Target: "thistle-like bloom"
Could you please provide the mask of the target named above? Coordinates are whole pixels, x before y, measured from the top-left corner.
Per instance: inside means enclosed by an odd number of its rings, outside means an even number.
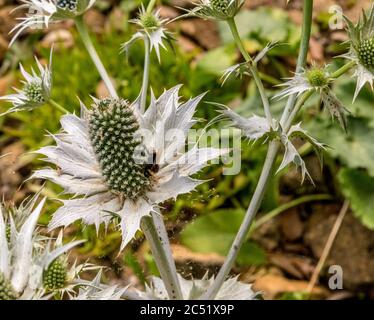
[[[62,200],[63,204],[55,213],[50,223],[50,228],[69,225],[80,218],[86,224],[95,224],[97,229],[102,222],[106,225],[115,217],[122,232],[122,250],[139,230],[141,218],[158,209],[158,204],[166,200],[191,191],[203,181],[189,177],[204,167],[208,161],[214,159],[227,152],[226,150],[193,147],[185,153],[185,142],[188,131],[195,122],[192,118],[196,107],[203,95],[180,104],[178,93],[180,85],[164,92],[157,100],[152,95],[151,104],[144,114],[140,113],[138,103],[128,104],[124,99],[105,99],[94,103],[91,110],[82,105],[81,117],[69,114],[62,117],[61,124],[64,132],[54,137],[57,145],[42,148],[38,152],[47,156],[46,161],[56,165],[57,169],[48,168],[34,172],[33,177],[48,179],[62,186],[65,192],[79,197],[68,200]]]
[[[37,58],[35,58],[38,69],[36,73],[33,68],[31,70],[31,74],[25,71],[24,67],[20,63],[20,70],[24,78],[22,81],[23,86],[22,90],[15,88],[14,89],[17,93],[12,94],[0,97],[0,100],[5,100],[14,105],[9,110],[2,114],[2,115],[13,112],[24,110],[31,110],[40,106],[46,103],[50,98],[51,91],[52,85],[52,70],[51,66],[52,62],[52,49],[51,51],[49,65],[44,68]]]
[[[121,45],[121,51],[127,52],[131,46],[135,41],[139,39],[144,39],[146,36],[149,40],[150,46],[150,52],[154,49],[156,53],[157,57],[160,63],[160,47],[166,50],[165,41],[170,44],[173,39],[171,33],[166,30],[165,26],[168,20],[169,19],[161,19],[160,14],[160,10],[149,13],[145,9],[143,4],[137,18],[130,21],[130,22],[134,23],[141,28],[132,36],[130,40]]]
[[[83,14],[87,10],[92,7],[96,0],[21,0],[23,4],[15,9],[23,9],[28,12],[25,17],[19,18],[20,22],[12,29],[10,33],[15,33],[11,42],[11,45],[23,31],[28,28],[47,28],[51,22],[56,22],[76,17]]]
[[[205,19],[217,20],[221,21],[222,20],[227,20],[235,17],[238,12],[241,8],[244,3],[244,0],[200,0],[200,2],[196,4],[196,7],[190,11],[190,14],[198,16]]]
[[[236,276],[225,281],[215,297],[215,300],[255,300],[257,295],[251,288],[251,285],[238,281]],[[182,276],[178,274],[180,284],[183,298],[185,300],[194,300],[199,299],[202,295],[214,282],[214,277],[208,278],[206,274],[203,278],[198,280],[194,279],[190,280],[185,280]],[[146,291],[141,295],[146,299],[168,300],[169,298],[167,291],[162,280],[157,277],[152,277],[150,285],[146,285]]]
[[[64,253],[83,241],[78,241],[72,242],[66,245],[61,245],[52,250],[45,247],[45,240],[35,230],[39,216],[45,201],[44,199],[32,210],[36,201],[36,196],[30,202],[23,204],[18,208],[14,209],[12,213],[6,214],[4,210],[0,208],[0,300],[29,299],[33,299],[48,298],[48,293],[60,288],[65,280],[65,271],[59,261]],[[55,288],[57,283],[59,288]]]
[[[374,3],[368,13],[363,12],[363,15],[356,25],[346,18],[346,20],[348,27],[350,50],[348,54],[344,55],[346,58],[355,62],[355,67],[354,76],[357,77],[357,83],[353,101],[354,101],[361,90],[366,83],[370,84],[372,90],[373,90],[374,78]]]
[[[298,96],[305,92],[312,90],[317,92],[320,94],[323,105],[328,111],[332,118],[336,118],[343,129],[347,132],[347,121],[346,114],[350,112],[345,108],[336,96],[331,89],[331,81],[330,74],[324,69],[314,66],[311,67],[311,68],[295,74],[295,76],[288,81],[280,85],[285,87],[281,92],[274,96],[274,98],[283,98],[293,94]]]

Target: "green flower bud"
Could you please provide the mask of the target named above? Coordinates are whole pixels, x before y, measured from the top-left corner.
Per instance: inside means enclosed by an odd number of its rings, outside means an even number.
[[[306,72],[306,76],[308,80],[309,83],[314,87],[323,87],[327,85],[328,83],[328,79],[325,74],[324,70],[319,68],[312,68]]]

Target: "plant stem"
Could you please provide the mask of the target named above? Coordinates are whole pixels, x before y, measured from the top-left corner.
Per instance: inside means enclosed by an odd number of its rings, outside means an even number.
[[[301,40],[299,54],[296,69],[296,73],[301,72],[304,67],[305,67],[307,55],[309,47],[309,43],[310,39],[312,22],[313,4],[313,0],[304,0],[303,5],[304,10],[303,17],[302,31],[301,36]],[[288,100],[280,121],[281,127],[287,122],[294,107],[297,96],[295,94],[290,96]]]
[[[155,260],[166,289],[171,300],[178,299],[179,300],[183,299],[175,265],[172,255],[168,237],[162,217],[159,213],[152,213],[152,217],[143,217],[141,223],[141,227],[149,243]]]
[[[347,63],[330,75],[331,80],[332,79],[334,79],[338,78],[344,74],[352,68],[356,63],[355,61],[351,61]]]
[[[251,224],[252,220],[257,212],[263,199],[277,154],[279,147],[279,142],[274,140],[269,143],[269,145],[266,157],[259,180],[243,221],[235,238],[231,246],[227,257],[218,274],[213,284],[201,297],[205,299],[213,299],[218,292],[234,264],[240,249],[245,240]],[[309,43],[312,19],[313,0],[304,0],[304,12],[302,33],[301,46],[299,53],[297,68],[298,69],[302,68],[305,64]],[[295,100],[288,102],[282,115],[283,122],[287,121],[292,111]],[[229,24],[234,37],[239,47],[241,51],[244,49],[236,28],[234,21]],[[246,50],[244,50],[243,55]]]
[[[218,292],[229,273],[236,259],[240,249],[246,238],[253,218],[257,212],[264,196],[269,179],[272,172],[272,168],[279,148],[279,143],[274,140],[270,142],[267,154],[259,180],[243,221],[226,257],[225,261],[215,279],[211,287],[202,295],[202,299],[213,299]]]
[[[345,216],[349,208],[349,202],[350,201],[346,200],[343,205],[329,235],[327,241],[320,258],[311,278],[306,291],[310,294],[312,291],[314,287],[317,282],[319,275],[325,263],[329,253],[331,249],[338,232]]]
[[[69,111],[62,106],[52,99],[49,99],[48,102],[49,104],[57,109],[63,113],[70,113]]]
[[[256,84],[261,97],[264,109],[265,115],[268,121],[271,126],[273,125],[273,119],[271,114],[269,100],[259,74],[257,68],[253,63],[253,61],[249,54],[245,48],[241,39],[238,32],[236,24],[234,18],[232,18],[227,20],[229,27],[235,42],[243,57],[248,62],[251,73]]]
[[[140,103],[140,111],[144,113],[146,105],[147,93],[149,84],[150,56],[150,51],[149,46],[150,48],[149,40],[147,36],[145,36],[144,39],[145,53],[144,62],[143,79],[141,92]]]
[[[158,0],[150,0],[150,1],[146,9],[146,11],[149,15],[151,13],[157,1]]]
[[[82,15],[74,19],[79,34],[89,54],[99,73],[110,94],[114,98],[119,98],[116,91],[106,70],[102,62],[95,49],[88,32],[83,20]]]

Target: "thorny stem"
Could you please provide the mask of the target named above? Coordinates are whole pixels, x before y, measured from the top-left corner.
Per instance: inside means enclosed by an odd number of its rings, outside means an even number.
[[[261,97],[266,117],[268,121],[271,126],[273,125],[273,119],[271,114],[269,100],[267,96],[257,68],[249,54],[245,48],[241,39],[238,32],[236,24],[234,18],[232,18],[227,20],[231,32],[235,42],[238,48],[246,61],[248,62],[251,73],[256,84]]]
[[[140,102],[140,111],[144,113],[146,105],[147,94],[149,83],[150,56],[150,52],[149,47],[150,47],[149,40],[147,36],[145,36],[144,39],[145,52],[144,63],[143,77],[141,93]]]
[[[118,98],[118,95],[105,68],[102,62],[95,49],[88,32],[86,27],[81,16],[74,19],[79,34],[89,54],[99,73],[110,94],[114,98]]]
[[[70,112],[58,103],[52,99],[49,99],[48,102],[49,104],[57,109],[63,113],[70,113]]]
[[[245,216],[237,234],[230,248],[224,263],[219,271],[215,280],[211,287],[202,295],[202,299],[214,299],[234,264],[240,249],[245,240],[251,225],[252,220],[257,212],[263,199],[269,179],[271,175],[273,167],[279,148],[279,142],[274,140],[269,143],[269,145],[266,157],[259,180],[248,208]],[[301,69],[305,65],[309,44],[311,30],[313,6],[313,0],[304,0],[304,11],[302,32],[301,45],[298,58],[297,69]],[[281,122],[287,122],[293,108],[296,96],[292,102],[288,101],[283,113]],[[241,51],[244,49],[243,45],[238,34],[234,21],[230,21],[229,24],[232,31],[235,39]],[[246,50],[244,50],[243,55]],[[248,58],[248,53],[246,53]]]
[[[175,264],[172,255],[167,233],[163,222],[162,217],[159,213],[152,213],[152,217],[143,217],[141,224],[141,228],[149,243],[157,266],[166,289],[171,300],[182,300],[183,298],[178,278]]]

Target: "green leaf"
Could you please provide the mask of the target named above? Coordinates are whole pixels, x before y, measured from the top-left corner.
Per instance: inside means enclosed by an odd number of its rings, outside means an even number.
[[[214,252],[222,255],[226,255],[231,245],[243,219],[245,214],[244,209],[225,209],[221,210],[218,210],[198,218],[184,229],[181,234],[181,243],[196,252],[205,253],[210,253]],[[265,251],[253,242],[246,242],[240,251],[238,256],[237,263],[243,265],[258,265],[266,263]]]
[[[319,119],[309,124],[309,131],[322,142],[326,144],[330,147],[327,150],[332,156],[339,159],[347,166],[351,168],[362,168],[367,169],[370,175],[374,177],[374,143],[374,126],[370,122],[370,120],[361,118],[350,118],[348,120],[348,132],[346,135],[337,125],[331,124],[331,121],[324,121]]]
[[[296,27],[290,20],[286,12],[280,9],[268,8],[263,7],[256,10],[243,10],[238,13],[235,18],[240,36],[243,39],[249,36],[254,36],[254,38],[259,38],[266,42],[286,42],[290,43],[290,35]],[[221,37],[224,43],[228,43],[232,41],[232,37],[229,29],[226,24],[223,22],[219,24]]]
[[[205,54],[198,62],[197,67],[201,70],[207,73],[212,74],[219,76],[223,76],[222,75],[226,69],[234,64],[237,57],[236,49],[232,46],[227,46],[223,47],[220,47],[212,50]]]
[[[353,211],[356,217],[367,227],[374,230],[374,178],[367,175],[364,171],[353,169],[342,169],[339,174],[338,178],[341,185],[342,191],[346,198],[350,200]]]

